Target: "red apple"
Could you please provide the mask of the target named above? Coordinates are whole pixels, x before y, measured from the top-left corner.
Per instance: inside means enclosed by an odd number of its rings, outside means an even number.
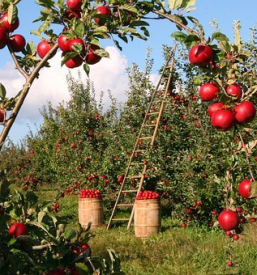
[[[91,44],[89,49],[85,60],[87,64],[92,65],[98,63],[101,59],[101,57],[93,52],[96,50],[101,48],[97,45]]]
[[[239,235],[237,234],[233,236],[233,240],[238,240],[239,239]]]
[[[67,0],[67,6],[73,11],[79,11],[81,9],[82,1],[83,0]]]
[[[9,229],[9,236],[12,237],[17,237],[21,235],[26,235],[28,234],[28,230],[26,226],[24,224],[20,223],[14,223]]]
[[[238,189],[238,191],[242,197],[247,198],[249,198],[250,197],[251,183],[250,179],[245,179],[239,184]]]
[[[215,102],[211,104],[208,108],[208,114],[211,118],[213,114],[218,110],[224,109],[225,107],[225,105],[221,102]]]
[[[213,57],[213,52],[211,47],[207,45],[196,45],[192,47],[189,52],[189,60],[191,64],[202,66],[205,66],[209,64]]]
[[[60,35],[58,38],[58,45],[61,50],[65,52],[69,51],[70,49],[69,45],[70,39],[64,35]]]
[[[125,11],[125,16],[123,17],[126,17],[122,19],[124,20],[122,23],[123,26],[128,26],[130,23],[132,16],[133,16],[132,13],[131,13],[127,11]],[[120,13],[118,12],[116,12],[116,18],[119,19],[120,19]]]
[[[49,43],[50,42],[43,40],[45,41],[41,41],[38,45],[37,48],[37,52],[40,57],[43,58],[47,55],[50,50],[52,49],[53,45]]]
[[[81,243],[81,248],[83,252],[87,250],[88,252],[88,256],[90,257],[92,252],[90,246],[86,243],[82,244]]]
[[[2,49],[6,46],[8,38],[8,36],[6,30],[2,27],[0,27],[0,49]]]
[[[229,238],[232,234],[232,233],[229,229],[227,232],[226,230],[226,234]]]
[[[210,101],[218,97],[217,96],[217,95],[220,91],[219,86],[215,83],[209,82],[211,83],[206,83],[200,86],[199,94],[201,99],[204,101]]]
[[[24,49],[26,44],[26,40],[25,39],[22,35],[18,34],[16,34],[14,35],[9,38],[9,42],[11,47],[14,52],[22,52]]]
[[[6,13],[0,18],[1,26],[1,27],[5,28],[7,32],[12,32],[18,28],[19,26],[19,20],[18,16],[14,23],[10,24],[8,21],[8,13]]]
[[[241,98],[242,96],[242,90],[240,86],[236,83],[229,85],[226,89],[227,94],[232,96],[235,97],[235,98],[238,102]]]
[[[83,52],[85,45],[84,47],[84,42],[83,40],[79,38],[76,38],[69,41],[69,50],[72,51],[76,51],[76,49],[81,49]]]
[[[231,261],[229,261],[228,264],[229,267],[232,267],[233,266],[233,262]]]
[[[238,123],[243,124],[251,122],[254,118],[256,114],[256,109],[253,103],[249,101],[244,101],[234,107],[235,115],[235,117]]]
[[[217,130],[222,131],[226,131],[231,129],[234,125],[236,120],[235,121],[235,116],[233,112],[231,110],[225,109],[219,109],[221,110],[217,110],[212,116],[211,119],[211,123]]]
[[[99,17],[95,17],[94,20],[97,24],[101,26],[105,25],[105,24],[107,20],[111,15],[112,13],[110,9],[108,7],[104,6],[98,6],[100,7],[96,8],[96,15],[100,16]]]
[[[218,220],[220,227],[224,230],[229,231],[234,229],[238,227],[239,223],[239,217],[237,213],[233,211],[225,210],[219,214]]]
[[[83,62],[83,59],[79,56],[78,55],[68,60],[65,64],[68,68],[75,68],[81,66]]]
[[[81,13],[80,9],[79,11],[72,11],[68,9],[64,11],[66,12],[65,13],[64,22],[66,18],[72,19],[73,18],[81,18]]]

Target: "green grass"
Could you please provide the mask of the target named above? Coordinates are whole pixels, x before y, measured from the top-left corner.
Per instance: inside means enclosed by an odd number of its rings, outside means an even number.
[[[127,274],[200,274],[257,274],[257,242],[253,243],[247,238],[254,232],[245,233],[239,241],[233,243],[231,249],[234,266],[229,268],[227,265],[229,258],[228,252],[231,251],[226,247],[232,242],[219,230],[207,230],[203,228],[188,228],[184,229],[179,227],[167,226],[160,233],[143,240],[135,237],[132,228],[129,232],[124,228],[114,228],[107,231],[101,228],[94,230],[95,236],[90,242],[93,251],[93,255],[101,257],[106,255],[105,248],[111,247],[117,252],[122,264],[122,270]]]
[[[208,274],[242,274],[257,275],[257,225],[253,224],[245,225],[243,233],[238,241],[233,242],[218,228],[209,229],[202,227],[194,227],[180,228],[180,222],[172,220],[168,218],[162,220],[161,232],[146,239],[142,239],[135,237],[133,226],[128,231],[125,225],[120,227],[116,226],[107,231],[106,226],[109,216],[105,215],[105,225],[93,231],[94,236],[89,243],[92,249],[92,257],[108,257],[106,248],[113,248],[119,257],[121,261],[122,270],[127,274],[139,275],[144,274],[151,274],[166,275],[173,274],[178,275],[191,274],[195,275]],[[60,205],[60,211],[58,214],[74,227],[77,227],[78,217],[78,200],[76,196],[67,196],[59,201]],[[233,267],[226,266],[230,256],[232,254]],[[44,194],[45,198],[51,196],[50,192],[48,195]],[[42,199],[43,192],[39,195]]]

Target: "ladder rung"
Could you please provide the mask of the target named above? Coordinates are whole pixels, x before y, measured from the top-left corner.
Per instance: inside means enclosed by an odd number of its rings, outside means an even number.
[[[147,150],[143,149],[139,149],[141,150],[135,150],[134,153],[145,152]]]
[[[117,207],[133,207],[134,204],[117,204]]]
[[[135,176],[129,176],[125,178],[131,178],[129,179],[134,178],[141,178],[142,176],[143,175],[139,175]]]
[[[160,113],[158,112],[151,112],[146,115],[155,115]]]
[[[124,190],[121,192],[128,193],[137,192],[139,190]]]
[[[157,125],[155,124],[146,124],[143,126],[150,127],[155,127]]]
[[[127,218],[113,218],[112,221],[128,221],[131,219]]]
[[[152,137],[153,136],[150,136],[146,137],[142,137],[139,139],[151,139]]]

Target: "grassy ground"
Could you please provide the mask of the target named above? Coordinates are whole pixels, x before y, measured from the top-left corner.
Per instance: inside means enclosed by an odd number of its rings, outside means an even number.
[[[253,224],[245,225],[239,240],[232,243],[219,228],[208,229],[206,228],[193,227],[181,228],[179,223],[170,218],[162,219],[161,232],[150,237],[145,240],[135,237],[133,227],[128,231],[125,226],[111,228],[110,230],[106,231],[106,225],[93,231],[94,236],[89,243],[92,249],[92,255],[95,257],[106,257],[107,253],[106,248],[113,248],[118,255],[121,261],[122,269],[126,274],[140,275],[147,274],[161,275],[178,274],[191,274],[195,275],[208,274],[242,274],[257,275],[257,224]],[[61,209],[59,215],[65,218],[72,226],[76,226],[78,219],[78,198],[74,196],[62,198],[60,202]],[[232,255],[233,267],[228,267],[227,264],[230,259],[230,255]],[[44,198],[51,198],[51,193],[44,192]],[[106,224],[109,217],[107,216],[105,222]]]
[[[249,227],[245,229],[245,232],[241,239],[233,243],[231,250],[227,246],[231,243],[221,230],[208,230],[201,228],[187,228],[173,227],[170,220],[162,222],[166,225],[162,227],[162,232],[152,236],[145,240],[139,239],[134,236],[133,229],[128,232],[125,228],[114,228],[108,231],[104,229],[100,229],[95,230],[95,236],[90,242],[94,255],[102,256],[105,255],[105,247],[112,247],[121,259],[122,269],[126,274],[161,274],[165,275],[170,274],[249,274],[257,274],[257,244],[255,236],[257,232],[256,228]],[[234,263],[234,267],[228,267],[227,263],[229,260],[229,251],[232,252],[232,258]]]

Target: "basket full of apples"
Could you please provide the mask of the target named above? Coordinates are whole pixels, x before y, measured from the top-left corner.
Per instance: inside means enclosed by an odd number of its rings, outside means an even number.
[[[135,206],[135,215],[134,220],[135,234],[136,236],[141,238],[145,238],[155,233],[158,233],[160,229],[161,223],[161,209],[160,205],[159,194],[156,192],[148,190],[144,190],[139,192],[136,197]]]
[[[91,229],[93,229],[103,224],[103,210],[102,199],[102,195],[100,190],[90,189],[80,189],[78,208],[79,222],[81,226],[87,228],[88,225],[91,221]]]

